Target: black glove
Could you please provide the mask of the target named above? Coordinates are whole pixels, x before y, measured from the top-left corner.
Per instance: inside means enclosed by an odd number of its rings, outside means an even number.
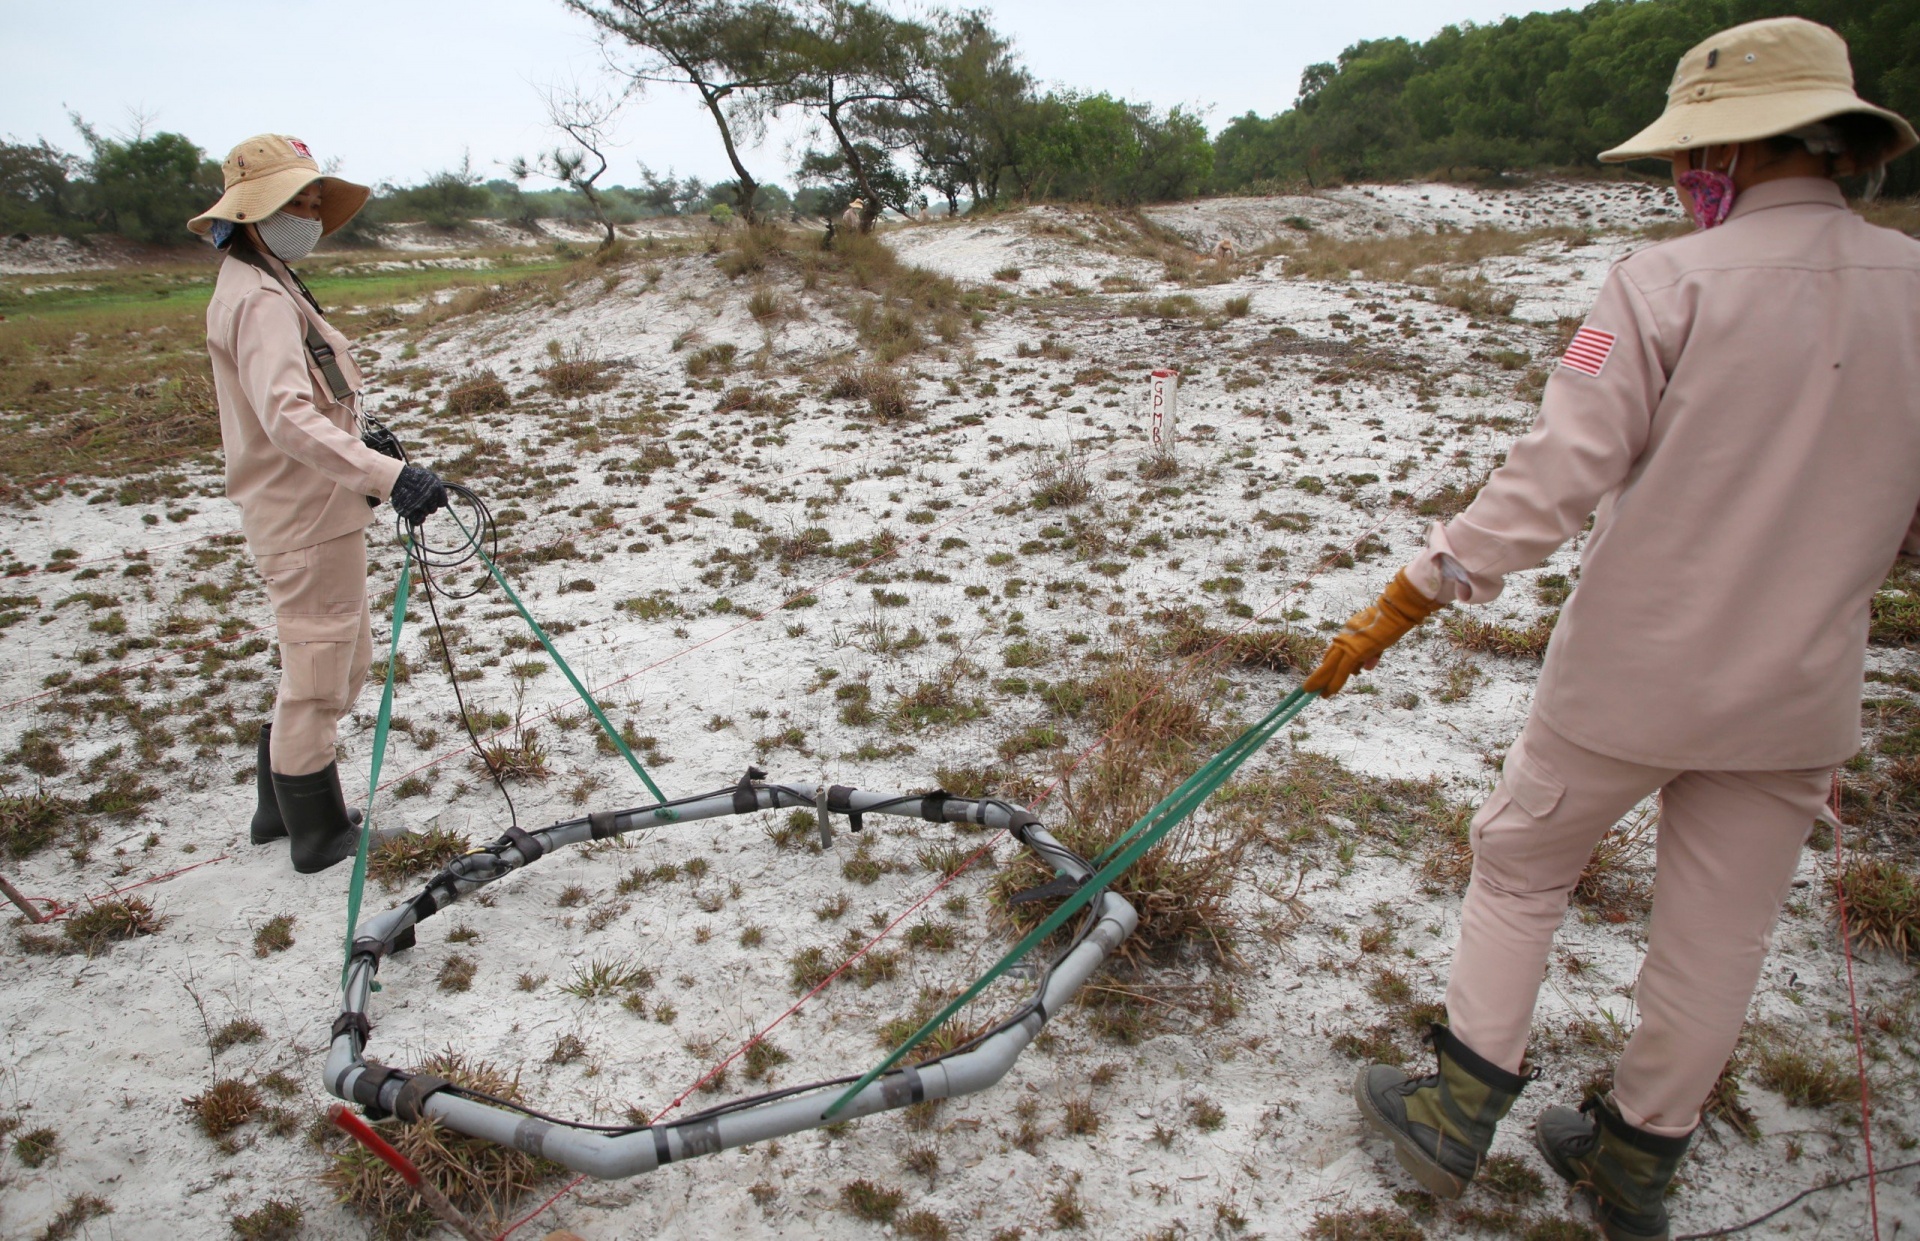
[[[390,502],[401,517],[410,522],[418,522],[447,505],[446,485],[432,471],[406,463],[402,469],[390,493]]]

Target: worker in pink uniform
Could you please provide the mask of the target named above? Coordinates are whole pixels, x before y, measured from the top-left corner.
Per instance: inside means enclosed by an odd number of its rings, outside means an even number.
[[[225,191],[218,202],[187,225],[226,252],[208,310],[208,343],[220,416],[228,495],[240,506],[243,531],[274,608],[282,671],[272,722],[262,727],[257,748],[257,805],[249,833],[255,845],[288,838],[295,871],[312,874],[353,856],[358,842],[356,819],[345,807],[335,756],[337,725],[362,688],[372,655],[365,533],[374,504],[386,499],[402,517],[416,522],[445,504],[445,487],[436,475],[365,446],[358,424],[362,379],[345,338],[330,323],[288,264],[307,257],[319,240],[351,220],[370,195],[366,188],[322,173],[299,140],[267,133],[235,146],[223,165]]]
[[[1833,177],[1873,172],[1917,143],[1908,121],[1856,97],[1845,43],[1827,27],[1785,17],[1737,26],[1700,43],[1680,61],[1663,116],[1602,160],[1668,157],[1697,232],[1635,253],[1616,266],[1548,383],[1538,420],[1459,518],[1432,530],[1428,547],[1340,635],[1305,687],[1329,695],[1434,610],[1498,598],[1505,574],[1534,567],[1593,518],[1577,589],[1560,613],[1529,717],[1470,833],[1475,858],[1446,998],[1447,1024],[1433,1029],[1438,1071],[1417,1079],[1387,1065],[1364,1068],[1353,1087],[1359,1110],[1427,1189],[1450,1198],[1464,1193],[1523,1086],[1531,1012],[1569,895],[1600,837],[1642,798],[1660,794],[1657,871],[1646,955],[1635,993],[1640,1015],[1606,1095],[1538,1115],[1535,1143],[1557,1173],[1589,1194],[1610,1241],[1669,1237],[1664,1196],[1739,1032],[1798,860],[1829,793],[1831,772],[1856,752],[1870,601],[1898,555],[1920,553],[1920,244],[1851,213]]]

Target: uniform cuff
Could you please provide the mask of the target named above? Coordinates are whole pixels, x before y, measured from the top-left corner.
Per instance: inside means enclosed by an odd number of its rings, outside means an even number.
[[[383,501],[388,500],[405,463],[381,454],[375,454],[378,462],[368,468],[368,483],[371,489],[366,493]]]
[[[1431,573],[1439,581],[1438,556],[1446,555],[1458,562],[1467,572],[1470,582],[1467,586],[1448,582],[1458,601],[1477,604],[1490,602],[1503,592],[1504,576],[1487,568],[1499,563],[1505,546],[1504,541],[1475,526],[1462,516],[1447,525],[1435,523],[1429,533],[1428,549],[1421,557],[1434,562]]]

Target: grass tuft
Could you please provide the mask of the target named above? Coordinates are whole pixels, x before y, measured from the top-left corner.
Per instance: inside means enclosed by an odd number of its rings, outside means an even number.
[[[856,1217],[876,1223],[892,1223],[904,1198],[904,1191],[880,1185],[863,1177],[842,1187],[841,1196],[843,1204]]]
[[[66,937],[75,948],[91,956],[105,950],[111,943],[156,934],[165,922],[142,897],[128,897],[102,901],[68,917],[64,926]]]
[[[257,1087],[240,1079],[230,1078],[218,1081],[202,1094],[182,1100],[185,1106],[193,1115],[200,1129],[209,1138],[219,1139],[249,1121],[265,1104]]]
[[[461,1210],[492,1236],[511,1219],[514,1206],[529,1191],[562,1170],[559,1166],[499,1144],[459,1135],[426,1119],[410,1124],[389,1117],[374,1127]],[[368,1217],[373,1235],[390,1241],[430,1235],[440,1224],[419,1198],[384,1163],[358,1143],[347,1143],[336,1149],[320,1180],[346,1206]],[[487,1063],[472,1061],[449,1050],[428,1058],[417,1071],[443,1077],[461,1087],[514,1101],[524,1101],[519,1080]]]
[[[1842,881],[1846,901],[1848,934],[1857,943],[1899,954],[1904,961],[1920,950],[1920,882],[1913,873],[1887,858],[1864,858],[1848,863]]]

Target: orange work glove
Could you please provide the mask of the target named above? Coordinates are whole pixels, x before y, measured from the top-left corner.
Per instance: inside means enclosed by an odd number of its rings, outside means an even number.
[[[1326,698],[1336,694],[1356,671],[1373,668],[1385,650],[1445,604],[1428,598],[1410,583],[1404,571],[1398,572],[1374,604],[1353,615],[1334,639],[1319,665],[1302,686]]]

